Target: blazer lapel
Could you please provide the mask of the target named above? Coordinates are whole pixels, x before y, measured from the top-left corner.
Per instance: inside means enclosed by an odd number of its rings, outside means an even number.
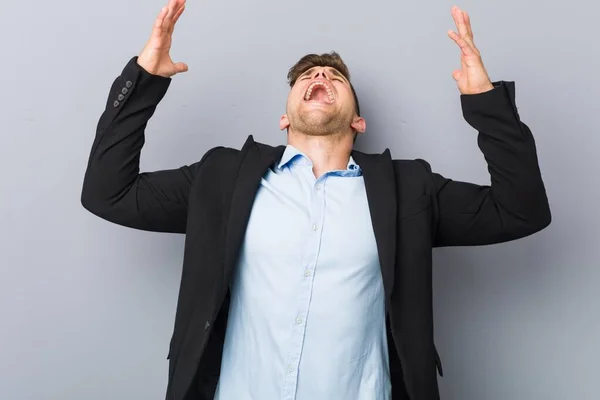
[[[271,165],[280,159],[285,149],[285,146],[274,147],[255,142],[251,134],[246,141],[241,151],[242,157],[239,167],[239,171],[234,186],[227,228],[225,247],[225,256],[223,272],[223,284],[227,287],[229,279],[237,261],[240,249],[255,198],[261,179]]]
[[[377,246],[386,300],[386,309],[388,309],[393,286],[394,278],[396,247],[396,216],[397,212],[396,181],[390,152],[387,148],[382,154],[367,154],[353,150],[352,155],[362,170],[371,217]]]

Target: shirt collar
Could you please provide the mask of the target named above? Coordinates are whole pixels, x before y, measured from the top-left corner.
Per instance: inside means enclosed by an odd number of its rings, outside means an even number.
[[[282,169],[287,166],[297,165],[310,166],[312,167],[312,161],[304,154],[292,145],[287,145],[278,165],[278,169]],[[345,172],[350,172],[360,174],[361,170],[359,166],[355,161],[352,156],[350,156]]]

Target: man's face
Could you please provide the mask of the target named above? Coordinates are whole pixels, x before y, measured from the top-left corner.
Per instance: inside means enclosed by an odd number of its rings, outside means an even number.
[[[331,67],[313,67],[298,77],[288,96],[286,114],[281,118],[280,125],[281,130],[288,128],[301,133],[309,135],[320,136],[344,132],[365,132],[365,120],[356,115],[355,102],[349,82],[340,72]]]

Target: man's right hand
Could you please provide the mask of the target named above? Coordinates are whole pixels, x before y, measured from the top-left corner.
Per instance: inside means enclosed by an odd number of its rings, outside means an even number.
[[[144,48],[138,57],[137,63],[148,72],[151,74],[166,77],[170,77],[178,73],[185,72],[189,69],[185,63],[174,63],[171,58],[169,52],[171,47],[172,35],[176,23],[183,12],[185,7],[185,0],[169,0],[168,5],[163,8],[157,18],[154,25],[151,36]]]

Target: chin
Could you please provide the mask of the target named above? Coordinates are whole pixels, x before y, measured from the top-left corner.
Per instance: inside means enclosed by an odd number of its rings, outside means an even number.
[[[334,134],[338,133],[343,129],[342,124],[338,123],[341,122],[330,118],[327,119],[323,118],[315,118],[311,119],[305,120],[296,126],[297,130],[311,136],[325,136]]]
[[[327,128],[333,125],[337,125],[335,122],[335,117],[333,116],[321,113],[312,113],[301,118],[301,123],[303,126],[310,127],[314,130],[327,130]]]

